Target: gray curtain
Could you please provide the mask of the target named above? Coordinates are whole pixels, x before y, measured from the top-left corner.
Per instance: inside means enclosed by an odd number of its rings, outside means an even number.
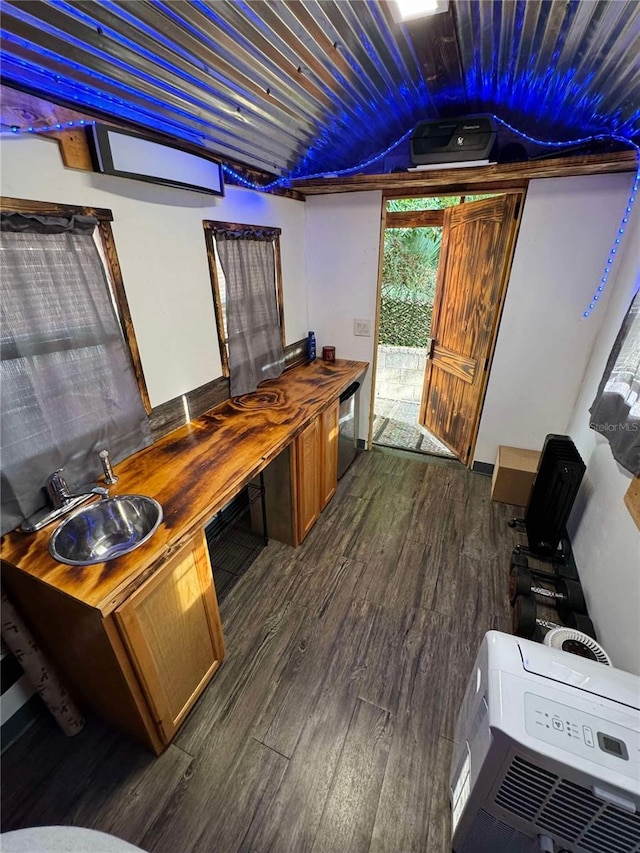
[[[108,448],[115,463],[152,442],[125,339],[116,315],[104,270],[92,234],[97,223],[89,217],[43,217],[3,214],[0,220],[0,271],[2,290],[0,345],[1,466],[2,533],[12,529],[48,502],[43,489],[47,476],[62,466],[72,488],[100,475],[98,450]]]
[[[591,416],[590,427],[608,438],[615,459],[626,469],[636,476],[640,476],[640,291],[635,297],[624,320],[610,355],[594,402],[590,410]]]
[[[282,344],[276,293],[274,247],[274,231],[253,229],[242,231],[215,230],[216,246],[227,284],[227,301],[226,305],[231,397],[255,391],[261,381],[280,376],[284,368],[284,352]]]

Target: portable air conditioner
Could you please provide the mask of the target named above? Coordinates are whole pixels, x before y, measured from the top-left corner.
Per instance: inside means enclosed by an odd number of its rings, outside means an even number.
[[[454,853],[533,853],[540,850],[539,835],[552,838],[559,853],[636,853],[640,848],[640,678],[611,667],[517,637],[490,630],[482,642],[457,721],[451,769],[452,843]]]

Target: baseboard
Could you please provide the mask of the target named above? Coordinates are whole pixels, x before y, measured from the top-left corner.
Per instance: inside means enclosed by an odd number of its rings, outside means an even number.
[[[472,466],[472,471],[478,473],[489,476],[493,475],[494,468],[494,464],[475,461]]]
[[[34,693],[27,702],[23,705],[7,720],[2,724],[1,731],[1,751],[3,753],[16,741],[40,718],[46,714],[46,709],[42,700],[38,694]]]
[[[358,449],[362,449],[363,450],[367,449],[367,444],[366,440],[365,440],[358,438],[356,442],[356,445]]]

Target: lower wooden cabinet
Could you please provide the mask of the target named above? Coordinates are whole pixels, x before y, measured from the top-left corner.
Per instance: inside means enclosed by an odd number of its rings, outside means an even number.
[[[295,507],[295,518],[297,530],[297,542],[302,542],[316,521],[320,513],[320,506],[322,473],[320,467],[322,455],[320,445],[321,433],[320,416],[311,422],[295,440],[294,449],[294,469],[292,473],[294,481]]]
[[[224,658],[224,644],[205,535],[202,529],[178,550],[145,570],[147,578],[112,611],[106,614],[38,581],[13,566],[3,564],[3,582],[75,698],[159,754],[168,745],[185,716]]]
[[[339,422],[339,403],[337,399],[319,415],[314,418],[296,438],[264,471],[266,493],[265,498],[269,537],[296,546],[302,542],[337,489],[338,442]],[[260,520],[256,513],[251,517],[255,528],[260,530]]]
[[[336,400],[321,416],[321,428],[320,445],[321,449],[320,478],[320,510],[324,509],[337,490],[338,457],[339,441],[339,401]]]
[[[206,543],[203,532],[174,556],[124,602],[115,612],[115,618],[132,663],[163,739],[169,743],[184,718],[224,658],[224,643]]]

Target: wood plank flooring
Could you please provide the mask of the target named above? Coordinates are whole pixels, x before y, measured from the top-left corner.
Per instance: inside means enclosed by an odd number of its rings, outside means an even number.
[[[339,484],[339,491],[299,550],[272,541],[220,606],[229,654],[168,750],[158,759],[94,717],[77,737],[66,739],[48,717],[41,720],[2,756],[2,831],[39,824],[73,824],[110,832],[152,853],[444,853],[450,850],[448,776],[455,717],[480,640],[487,629],[509,630],[508,563],[518,536],[505,525],[515,509],[489,501],[490,480],[452,463],[395,452],[363,452]]]

